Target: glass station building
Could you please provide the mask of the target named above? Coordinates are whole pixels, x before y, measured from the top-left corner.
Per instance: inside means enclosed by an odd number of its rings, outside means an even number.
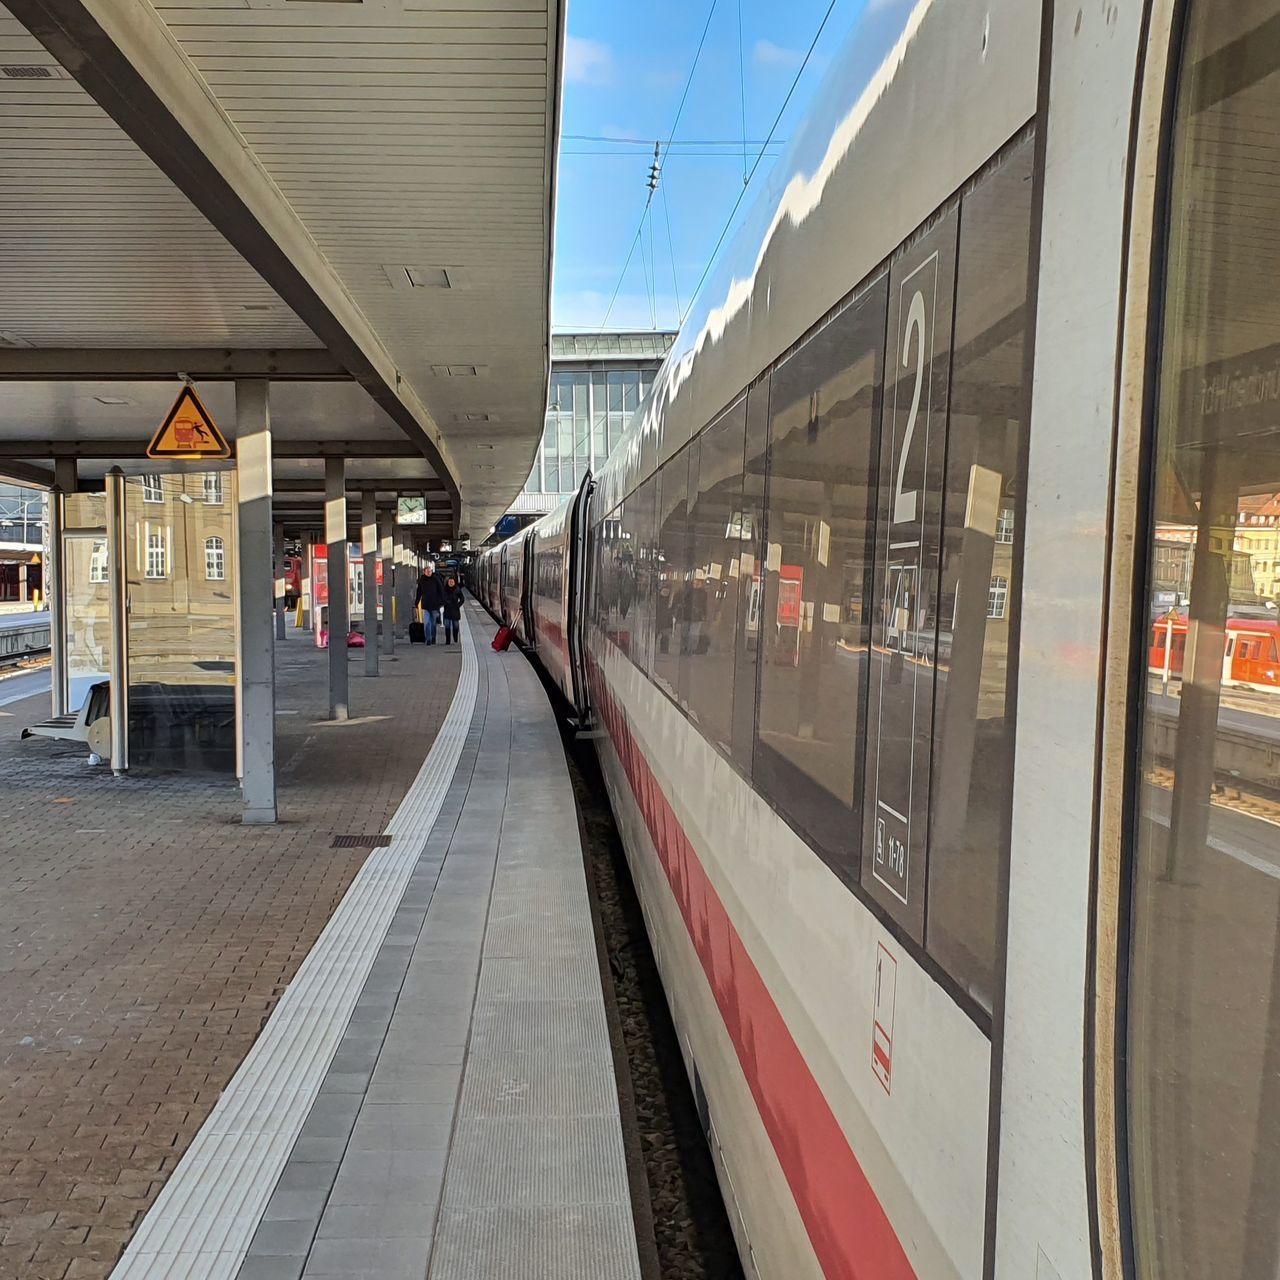
[[[576,491],[588,470],[597,471],[616,445],[675,339],[674,331],[640,331],[630,332],[552,335],[552,373],[543,436],[527,485],[507,513],[511,517],[537,517],[555,508],[566,496]]]

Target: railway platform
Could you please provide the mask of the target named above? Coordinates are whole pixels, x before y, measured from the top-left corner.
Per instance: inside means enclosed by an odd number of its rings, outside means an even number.
[[[291,642],[279,651],[282,822],[272,829],[238,825],[233,786],[183,777],[145,779],[145,832],[136,829],[143,781],[98,774],[92,789],[73,792],[61,774],[86,768],[68,747],[43,743],[1,748],[33,771],[28,855],[9,857],[11,920],[2,920],[6,968],[27,973],[23,999],[0,1011],[8,1049],[2,1061],[5,1163],[0,1170],[0,1275],[281,1280],[285,1277],[581,1277],[627,1280],[640,1275],[618,1098],[573,797],[553,715],[536,676],[518,654],[492,654],[488,618],[469,607],[461,648],[408,648],[360,697],[367,714],[337,726],[321,720],[323,653]],[[6,731],[24,722],[27,702],[4,706]],[[352,832],[373,849],[332,850]]]

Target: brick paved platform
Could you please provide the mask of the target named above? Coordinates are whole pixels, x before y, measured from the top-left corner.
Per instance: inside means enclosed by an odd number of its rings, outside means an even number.
[[[352,651],[351,722],[326,724],[325,655],[298,636],[278,651],[278,748],[281,823],[274,827],[241,827],[235,779],[141,773],[120,780],[85,764],[83,747],[16,738],[22,726],[47,714],[48,697],[9,704],[0,715],[0,768],[6,781],[0,842],[0,1278],[105,1277],[251,1045],[369,852],[331,848],[334,835],[380,833],[408,790],[450,705],[460,668],[457,649],[401,646],[376,681],[363,677],[363,653]]]

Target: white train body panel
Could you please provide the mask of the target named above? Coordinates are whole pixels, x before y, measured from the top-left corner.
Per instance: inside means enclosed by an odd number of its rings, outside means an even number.
[[[671,805],[706,878],[762,979],[918,1276],[975,1276],[981,1272],[990,1044],[972,1021],[911,959],[793,832],[649,681],[619,652],[593,653],[609,696],[625,715],[653,778]],[[692,1041],[733,1185],[751,1225],[788,1184],[756,1114],[723,1113],[717,1103],[729,1081],[740,1094],[745,1070],[723,1030],[697,951],[612,747],[602,751],[616,812],[629,811],[629,854],[665,964],[680,976],[668,986],[681,992],[692,1008],[676,1010],[681,1033]],[[877,951],[885,944],[897,958],[892,1091],[887,1093],[872,1069],[872,1050]],[[750,1232],[761,1276],[787,1275],[795,1240],[775,1241],[775,1266],[760,1264],[767,1233]],[[782,1197],[793,1204],[797,1190],[812,1197],[819,1216],[824,1206],[853,1215],[853,1204],[823,1206],[823,1187],[791,1188]],[[736,1150],[739,1129],[748,1118],[752,1139]],[[798,1127],[793,1136],[800,1145],[822,1136]],[[770,1091],[765,1106],[786,1101]]]
[[[539,659],[581,717],[595,721],[603,772],[691,1076],[706,1096],[709,1136],[747,1274],[769,1280],[1201,1280],[1214,1239],[1194,1206],[1160,1217],[1189,1187],[1228,1196],[1214,1170],[1226,1168],[1255,1205],[1246,1224],[1223,1229],[1224,1280],[1271,1280],[1280,1235],[1267,1208],[1280,1184],[1278,1143],[1181,1122],[1217,1091],[1256,1119],[1251,1090],[1201,1062],[1203,1045],[1178,1059],[1132,1017],[1127,1026],[1127,804],[1142,806],[1168,761],[1134,787],[1132,634],[1145,678],[1151,623],[1138,590],[1152,584],[1143,501],[1163,501],[1187,547],[1215,548],[1185,469],[1154,498],[1142,486],[1170,457],[1143,435],[1152,412],[1147,295],[1133,281],[1156,279],[1166,198],[1182,197],[1169,221],[1206,259],[1152,302],[1219,326],[1195,338],[1216,356],[1234,334],[1213,312],[1215,293],[1245,301],[1239,347],[1221,361],[1192,350],[1180,369],[1214,391],[1190,418],[1193,449],[1256,450],[1235,484],[1241,530],[1233,556],[1280,510],[1280,471],[1259,441],[1275,430],[1258,407],[1280,383],[1280,283],[1268,293],[1239,263],[1216,282],[1197,211],[1240,220],[1235,250],[1280,276],[1264,234],[1275,205],[1269,175],[1280,169],[1280,0],[1041,5],[1027,0],[871,0],[785,154],[709,275],[628,434],[577,499],[481,559],[481,594],[509,622],[523,599]],[[1017,611],[1004,648],[979,634],[970,743],[997,720],[1017,738],[994,778],[1004,790],[999,830],[980,824],[959,842],[979,902],[998,901],[990,993],[933,944],[933,882],[926,897],[880,876],[885,746],[921,745],[928,836],[972,812],[944,737],[975,664],[962,613]],[[1199,15],[1198,80],[1183,104],[1205,188],[1164,191],[1163,144],[1179,99],[1173,91],[1186,14]],[[829,707],[801,705],[822,683],[785,682],[804,660],[846,681],[855,767],[831,786],[818,727]],[[944,425],[936,564],[926,558],[925,514],[916,542],[893,537],[931,502],[929,448],[935,393]],[[906,482],[898,393],[918,356],[907,439],[925,405],[924,481]],[[1025,206],[1029,263],[1024,304],[1003,314],[1001,235],[1013,251]],[[1274,833],[1231,815],[1248,849],[1225,855],[1269,877],[1278,864]],[[1135,1115],[1125,1094],[1125,1035],[1146,1035],[1147,1095]],[[735,602],[738,648],[698,665],[713,610]],[[737,504],[708,539],[693,511],[740,476]],[[848,808],[849,829],[833,834],[803,809],[823,788]],[[819,447],[873,425],[866,471],[851,444],[838,471]],[[1258,1062],[1280,1061],[1280,1015],[1246,1039]],[[1021,450],[1015,467],[983,457],[972,422]],[[723,678],[728,662],[729,729],[695,681]],[[1023,325],[1021,360],[972,373]],[[1010,700],[997,715],[980,699],[993,670]],[[1267,691],[1233,690],[1237,728]],[[1147,1181],[1130,1205],[1130,1131]],[[841,346],[865,312],[877,346]],[[541,567],[537,586],[502,577],[502,564]],[[1258,1087],[1280,1133],[1274,1071]],[[1203,1096],[1184,1098],[1181,1074],[1208,1076]],[[911,720],[887,721],[909,678]],[[750,733],[739,751],[738,708],[745,691]],[[793,699],[765,722],[765,695]],[[1212,998],[1172,1022],[1181,1034]]]

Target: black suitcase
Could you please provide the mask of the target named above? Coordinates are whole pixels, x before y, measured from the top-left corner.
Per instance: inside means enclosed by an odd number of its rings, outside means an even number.
[[[409,639],[411,644],[425,644],[426,640],[425,627],[424,623],[420,621],[412,621],[409,626]]]

